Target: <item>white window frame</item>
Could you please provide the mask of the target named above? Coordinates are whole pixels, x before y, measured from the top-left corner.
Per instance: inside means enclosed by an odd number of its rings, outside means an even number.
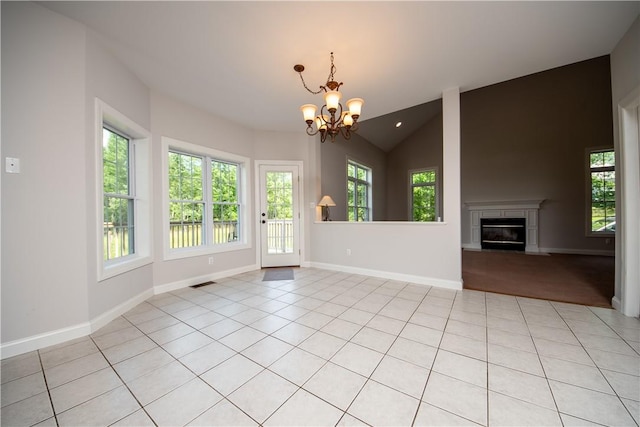
[[[586,187],[585,220],[585,231],[587,237],[600,237],[611,238],[616,236],[615,231],[592,231],[592,199],[591,176],[592,170],[590,160],[592,153],[595,153],[609,151],[614,151],[614,147],[608,146],[600,146],[598,147],[590,147],[585,150],[585,171]],[[613,170],[616,174],[616,186],[615,190],[617,195],[618,190],[617,179],[617,164],[612,167],[606,167],[601,170]],[[616,219],[618,216],[618,198],[613,199],[616,201]]]
[[[152,177],[151,154],[151,133],[141,126],[101,100],[96,97],[95,103],[96,193],[97,231],[97,278],[99,282],[135,269],[153,262],[152,243],[152,210],[151,189]],[[130,193],[134,201],[134,253],[114,259],[105,261],[103,243],[104,217],[103,157],[103,130],[105,126],[130,138],[130,157],[133,161],[130,165],[129,173],[131,178],[130,183],[133,187]]]
[[[346,196],[346,220],[349,222],[369,222],[373,221],[373,202],[372,198],[373,190],[373,169],[364,163],[348,157],[347,160],[345,169],[346,179],[346,186],[345,190]],[[348,187],[349,181],[353,181],[356,183],[366,183],[368,191],[367,194],[367,199],[368,219],[364,221],[349,221],[349,215],[350,209],[349,202]],[[368,170],[369,179],[368,181],[364,181],[357,179],[353,179],[349,177],[348,170],[349,164],[353,164],[361,168]]]
[[[180,259],[252,248],[250,221],[251,204],[248,195],[250,191],[249,184],[249,175],[250,159],[246,157],[183,141],[163,136],[161,140],[162,144],[162,177],[163,187],[162,191],[163,205],[163,238],[164,260]],[[182,248],[170,248],[169,227],[170,220],[169,215],[169,175],[168,171],[169,161],[168,157],[171,150],[204,158],[203,171],[204,176],[210,175],[210,167],[207,160],[215,160],[237,164],[239,168],[239,195],[240,209],[239,228],[241,232],[239,241],[217,244],[213,244],[213,239],[211,227],[210,210],[212,205],[210,199],[210,177],[205,177],[204,182],[203,193],[205,201],[205,215],[203,219],[205,230],[205,244],[197,246]]]
[[[441,217],[440,213],[439,192],[439,171],[437,166],[414,169],[408,171],[408,184],[409,182],[408,190],[409,194],[408,197],[409,205],[408,220],[415,222],[413,218],[413,187],[414,187],[412,179],[413,174],[417,173],[426,172],[435,172],[435,181],[431,184],[420,184],[415,186],[433,186],[435,191],[434,190],[435,198],[435,218],[433,222],[436,222]]]

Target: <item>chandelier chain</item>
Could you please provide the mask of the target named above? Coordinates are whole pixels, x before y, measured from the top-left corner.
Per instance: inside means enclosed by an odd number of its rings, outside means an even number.
[[[299,71],[298,73],[301,79],[303,85],[306,90],[311,93],[315,95],[319,94],[320,93],[324,90],[326,93],[326,87],[321,85],[319,90],[318,91],[314,91],[309,88],[306,83],[302,75],[302,71]],[[333,81],[334,79],[334,75],[337,69],[336,68],[334,64],[334,56],[332,51],[331,54],[331,66],[329,75],[327,78],[327,82]]]

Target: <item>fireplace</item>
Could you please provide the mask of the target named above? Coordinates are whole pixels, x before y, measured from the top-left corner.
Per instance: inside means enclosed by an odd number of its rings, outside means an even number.
[[[526,243],[526,218],[481,218],[481,249],[497,249],[506,250],[525,251]]]

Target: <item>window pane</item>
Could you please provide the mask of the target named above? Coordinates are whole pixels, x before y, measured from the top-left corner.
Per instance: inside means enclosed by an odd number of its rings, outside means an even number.
[[[423,172],[418,172],[412,173],[412,184],[416,184],[429,183],[435,182],[436,177],[435,176],[435,171],[421,171]]]
[[[615,232],[616,225],[615,208],[615,170],[613,170],[615,163],[615,154],[613,150],[594,152],[590,154],[590,163],[591,171],[590,175],[591,183],[591,232]]]
[[[105,196],[103,204],[104,217],[103,228],[103,260],[109,260],[129,255],[134,253],[134,235],[133,212],[134,200],[116,196]]]
[[[356,171],[355,173],[356,168],[354,164],[350,163],[349,162],[347,169],[347,176],[350,177],[356,177]]]
[[[110,260],[129,255],[135,253],[134,238],[134,201],[130,192],[130,140],[124,136],[103,127],[102,153],[103,165],[103,173],[102,182],[104,195],[103,200],[103,260]]]
[[[367,170],[363,168],[359,167],[357,169],[357,177],[359,180],[368,181]]]
[[[103,127],[103,189],[104,193],[115,194],[129,195],[129,141],[128,139]]]
[[[204,207],[204,203],[176,202],[170,202],[170,220],[169,229],[170,237],[169,242],[170,248],[179,248],[199,246],[203,244],[204,238],[203,217]]]
[[[238,199],[238,193],[237,189],[238,181],[238,165],[217,161],[211,161],[212,177],[212,200],[215,202],[228,202],[235,203]]]
[[[267,213],[267,250],[269,254],[282,253],[293,253],[293,174],[290,172],[280,172],[270,171],[266,173]]]
[[[349,221],[360,221],[369,220],[370,202],[369,196],[371,185],[371,169],[351,161],[349,161],[347,171],[347,217]]]

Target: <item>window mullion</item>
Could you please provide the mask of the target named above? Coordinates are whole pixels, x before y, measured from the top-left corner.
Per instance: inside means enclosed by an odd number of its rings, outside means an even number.
[[[202,169],[203,177],[203,197],[204,207],[203,224],[205,231],[205,241],[207,246],[213,246],[213,212],[212,189],[212,184],[211,180],[212,174],[212,158],[204,155],[203,160],[205,164]]]

